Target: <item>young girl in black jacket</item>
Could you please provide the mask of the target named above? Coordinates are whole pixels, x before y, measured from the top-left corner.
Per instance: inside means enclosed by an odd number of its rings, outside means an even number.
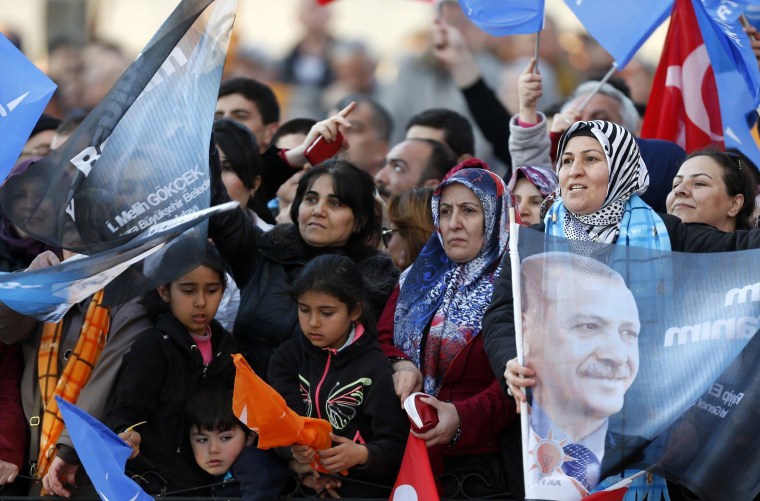
[[[387,497],[398,472],[409,428],[408,422],[398,403],[393,386],[391,366],[377,344],[374,320],[366,314],[362,273],[350,258],[337,255],[322,255],[309,262],[293,286],[293,294],[298,306],[298,319],[304,335],[286,342],[272,356],[269,371],[270,383],[285,399],[289,407],[303,416],[326,419],[333,427],[333,447],[317,452],[305,446],[295,445],[291,448],[294,459],[290,466],[297,471],[305,471],[316,453],[322,466],[335,475],[348,469],[348,475],[335,483],[316,482],[319,489],[338,484],[337,493],[344,497]]]
[[[127,464],[127,471],[141,475],[137,478],[149,494],[193,488],[209,484],[214,479],[195,464],[184,420],[185,404],[203,378],[211,376],[225,378],[231,387],[234,373],[230,355],[236,351],[232,337],[214,320],[225,286],[225,275],[220,256],[211,244],[207,244],[203,264],[187,274],[153,291],[144,301],[154,315],[155,328],[135,342],[124,358],[110,407],[103,422],[134,448],[134,456]],[[199,495],[200,491],[193,491],[190,495]]]

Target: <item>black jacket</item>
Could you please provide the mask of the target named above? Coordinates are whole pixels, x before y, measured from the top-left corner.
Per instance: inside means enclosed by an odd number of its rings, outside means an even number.
[[[124,358],[111,403],[103,422],[117,434],[139,422],[148,421],[135,429],[141,434],[140,455],[127,463],[127,470],[134,473],[157,472],[167,481],[166,489],[170,491],[210,484],[213,478],[196,465],[189,441],[189,431],[185,425],[184,412],[186,402],[197,387],[202,378],[210,375],[229,378],[230,386],[235,375],[230,355],[235,352],[233,337],[214,320],[211,325],[214,358],[208,366],[204,366],[202,355],[184,326],[172,315],[167,313],[159,318],[154,329],[136,341]],[[162,486],[158,476],[149,474],[144,476],[149,483],[145,488],[150,493],[156,493]]]
[[[271,451],[258,449],[254,444],[243,449],[232,466],[231,470],[224,475],[215,477],[214,481],[215,487],[211,489],[213,499],[219,499],[229,497],[240,497],[244,501],[265,501],[278,500],[288,481],[291,477],[291,471],[284,462]]]
[[[272,385],[285,399],[289,407],[302,416],[325,419],[331,422],[335,434],[365,444],[369,452],[369,462],[365,465],[351,468],[340,492],[343,497],[387,497],[391,490],[374,494],[365,485],[351,485],[350,479],[362,480],[391,487],[399,470],[410,425],[394,391],[391,366],[372,335],[365,332],[350,345],[339,352],[315,347],[302,335],[283,344],[272,357],[269,376]]]

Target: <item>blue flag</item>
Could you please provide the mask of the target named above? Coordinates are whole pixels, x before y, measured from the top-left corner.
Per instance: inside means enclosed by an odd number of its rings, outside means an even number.
[[[205,227],[201,229],[199,225],[214,214],[238,207],[235,201],[179,217],[156,225],[132,240],[116,248],[91,256],[80,255],[55,266],[38,270],[12,273],[0,273],[0,302],[19,313],[47,322],[58,322],[73,305],[77,304],[101,289],[105,289],[104,306],[119,304],[188,272],[199,264],[193,257],[196,245],[204,245],[206,234]],[[167,249],[176,245],[182,246],[183,263],[163,261]]]
[[[748,5],[745,11],[745,15],[751,25],[760,30],[760,4],[755,4],[753,5]]]
[[[154,224],[208,207],[210,199],[208,168],[210,139],[218,91],[237,4],[237,0],[182,0],[136,59],[64,144],[0,187],[0,206],[4,214],[15,226],[36,239],[55,246],[91,255],[118,246]]]
[[[544,10],[544,0],[459,0],[462,9],[469,19],[482,30],[494,36],[537,33],[543,28]]]
[[[726,148],[737,148],[760,168],[760,151],[750,132],[757,120],[756,108],[760,105],[760,74],[757,60],[750,46],[749,38],[742,28],[738,18],[750,2],[739,0],[724,2],[717,0],[693,0],[694,10],[715,77],[717,86]]]
[[[0,78],[0,146],[0,182],[5,178],[15,163],[36,123],[56,88],[55,84],[17,49],[5,36],[0,33],[0,65],[3,69]]]
[[[670,14],[674,0],[565,0],[566,5],[571,9],[592,37],[608,52],[612,55],[620,69],[624,68],[641,46],[653,32]]]
[[[56,396],[57,402],[67,429],[79,458],[101,499],[105,501],[127,500],[132,501],[153,501],[153,498],[146,493],[132,480],[126,476],[124,472],[126,462],[132,452],[131,448],[113,432],[96,419],[72,404]]]

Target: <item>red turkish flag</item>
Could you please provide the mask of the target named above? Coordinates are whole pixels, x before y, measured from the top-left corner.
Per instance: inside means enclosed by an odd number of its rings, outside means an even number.
[[[439,497],[431,469],[425,441],[414,436],[410,433],[399,473],[389,499],[393,501],[414,501],[423,500],[438,501]]]
[[[676,142],[688,152],[714,145],[723,146],[723,132],[717,88],[708,53],[704,44],[691,0],[676,0],[672,14],[664,49],[656,72],[641,131],[641,137],[663,139]]]

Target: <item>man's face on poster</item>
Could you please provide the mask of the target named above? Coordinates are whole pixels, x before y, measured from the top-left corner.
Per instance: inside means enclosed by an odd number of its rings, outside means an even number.
[[[531,344],[526,361],[534,368],[541,383],[536,395],[542,407],[548,411],[553,408],[578,416],[584,415],[598,419],[606,418],[622,409],[625,393],[635,379],[639,364],[638,337],[640,330],[638,310],[633,296],[622,281],[604,277],[586,276],[577,270],[561,274],[555,282],[557,289],[543,300],[552,304],[553,314],[548,312],[543,321],[534,319],[530,324],[538,328],[539,337],[535,335],[535,329],[526,330],[526,338]],[[552,381],[551,387],[541,381]],[[543,362],[535,356],[543,354]]]

